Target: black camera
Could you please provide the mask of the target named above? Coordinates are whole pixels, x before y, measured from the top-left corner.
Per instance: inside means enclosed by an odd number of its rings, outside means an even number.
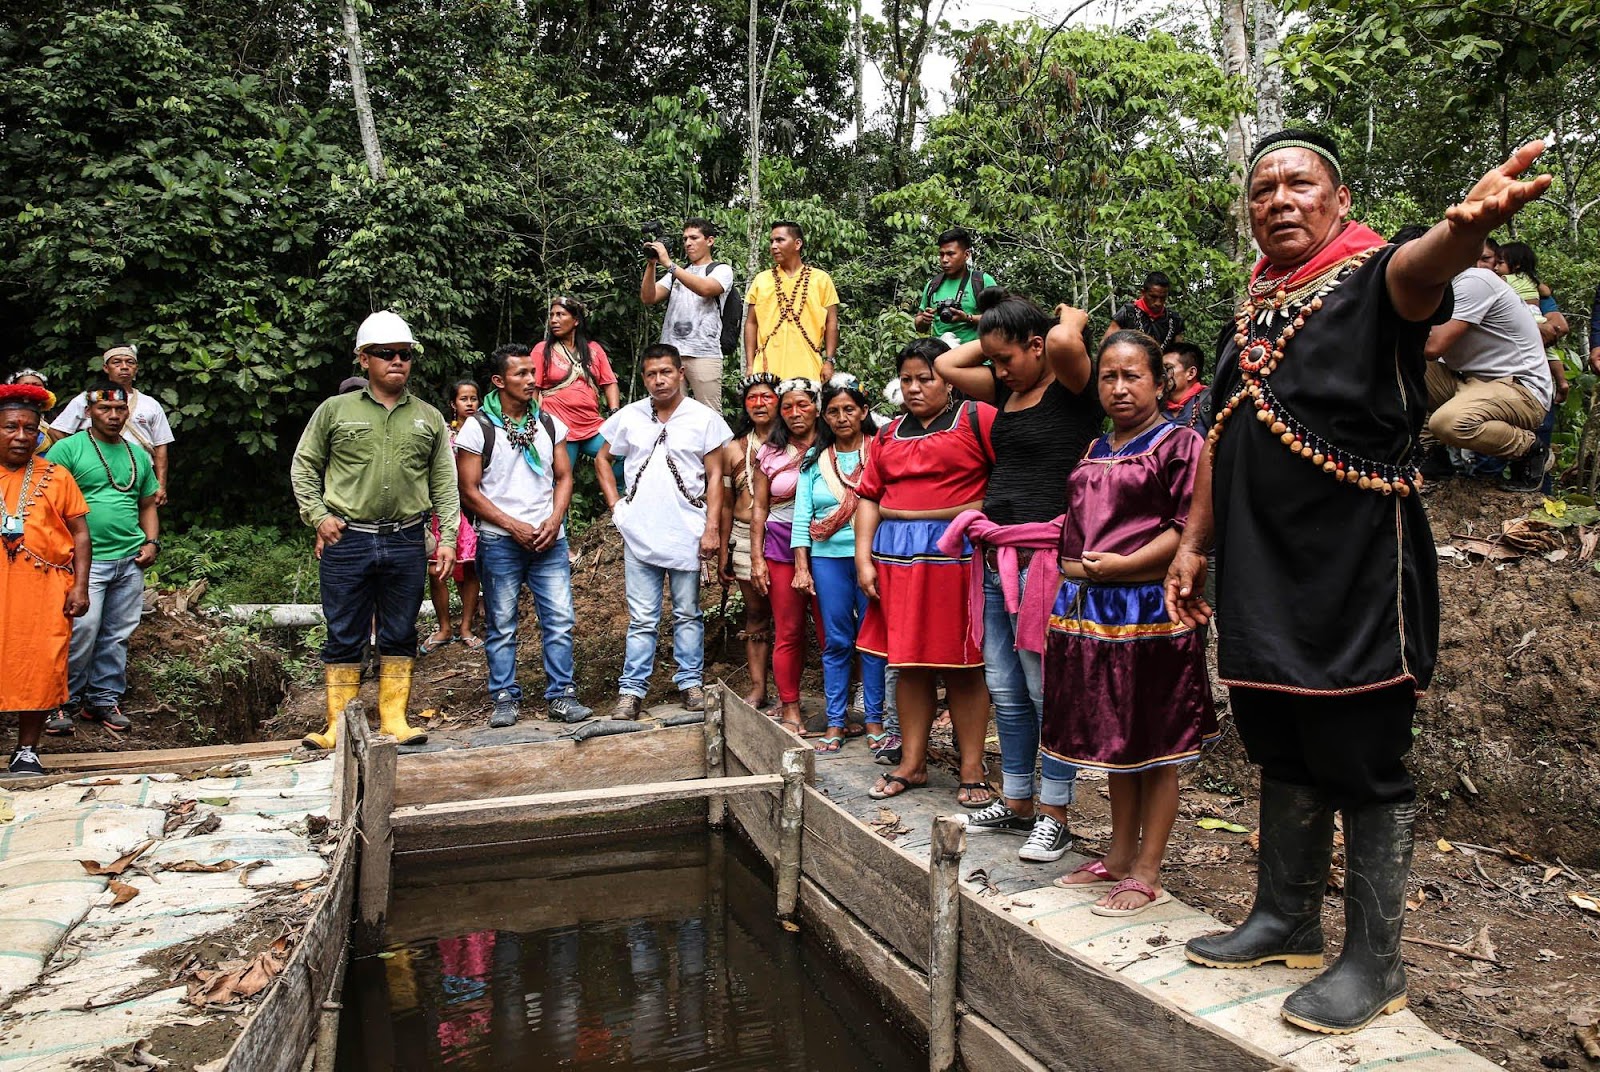
[[[660,221],[652,219],[642,222],[640,226],[641,240],[641,250],[647,258],[654,259],[656,255],[651,243],[662,243],[665,247],[667,240],[667,235],[665,229]]]
[[[960,302],[954,299],[945,299],[934,304],[935,317],[942,323],[955,323],[962,312]]]

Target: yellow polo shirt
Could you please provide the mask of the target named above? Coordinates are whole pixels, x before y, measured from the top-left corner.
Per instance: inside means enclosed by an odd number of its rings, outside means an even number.
[[[769,372],[782,378],[805,377],[815,380],[820,376],[824,335],[828,309],[838,304],[838,295],[831,277],[824,271],[811,266],[804,288],[799,287],[807,269],[778,281],[775,269],[764,270],[754,278],[745,299],[755,309],[757,349],[749,357],[751,372]],[[800,322],[781,316],[783,307],[791,308]]]

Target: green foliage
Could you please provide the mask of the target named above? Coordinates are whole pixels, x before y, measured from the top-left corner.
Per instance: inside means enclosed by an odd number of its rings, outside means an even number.
[[[147,684],[150,693],[187,725],[196,744],[207,744],[215,738],[215,727],[201,717],[200,710],[213,703],[224,682],[247,667],[254,658],[259,639],[246,625],[226,627],[208,635],[208,642],[192,654],[163,650],[136,659],[131,672]]]
[[[316,603],[320,600],[318,567],[312,552],[312,536],[309,530],[298,529],[286,532],[277,529],[237,526],[220,530],[196,529],[164,539],[159,559],[146,573],[146,585],[168,589],[184,588],[204,579],[207,586],[202,602],[206,606],[263,603]]]

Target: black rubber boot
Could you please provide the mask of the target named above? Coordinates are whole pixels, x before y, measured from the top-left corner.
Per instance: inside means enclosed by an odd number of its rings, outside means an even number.
[[[1322,902],[1331,862],[1334,811],[1316,789],[1263,779],[1260,807],[1260,844],[1256,895],[1250,914],[1240,926],[1228,933],[1193,939],[1186,944],[1185,954],[1191,962],[1215,968],[1248,968],[1278,961],[1291,968],[1313,969],[1323,967]]]
[[[1405,888],[1412,861],[1415,802],[1368,806],[1343,812],[1346,855],[1345,893],[1346,937],[1340,956],[1329,970],[1285,999],[1281,1015],[1292,1024],[1320,1033],[1345,1034],[1361,1030],[1381,1014],[1395,1013],[1407,1006],[1406,981],[1401,955],[1401,936],[1405,912]]]

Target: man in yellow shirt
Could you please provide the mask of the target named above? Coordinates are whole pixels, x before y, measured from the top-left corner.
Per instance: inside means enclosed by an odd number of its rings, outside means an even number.
[[[746,296],[747,311],[744,329],[745,374],[766,371],[783,379],[805,377],[822,383],[832,377],[838,341],[838,295],[829,274],[802,262],[804,235],[799,223],[782,221],[772,224],[769,248],[775,267],[756,275]]]

